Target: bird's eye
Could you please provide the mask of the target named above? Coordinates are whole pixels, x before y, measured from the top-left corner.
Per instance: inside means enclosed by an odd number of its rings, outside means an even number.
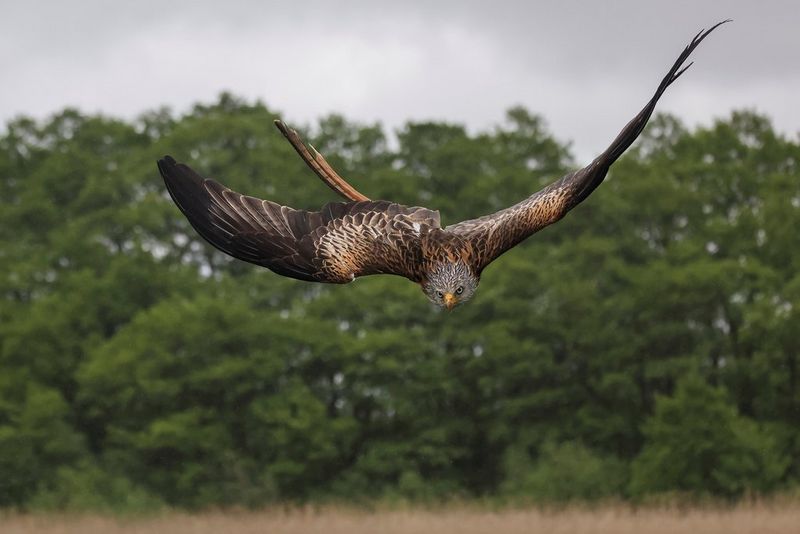
[[[464,289],[463,286],[459,286],[456,290],[456,294],[458,294],[458,295],[462,294]]]
[[[438,290],[437,294],[439,298],[443,298],[444,295],[443,292],[439,291]]]

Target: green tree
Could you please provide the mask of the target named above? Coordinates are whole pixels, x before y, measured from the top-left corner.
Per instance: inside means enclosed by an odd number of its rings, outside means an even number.
[[[539,502],[546,501],[564,502],[576,500],[588,501],[619,496],[622,492],[627,478],[626,465],[620,459],[599,455],[578,442],[568,442],[558,445],[549,441],[541,447],[536,462],[532,462],[526,450],[516,447],[509,448],[506,454],[506,478],[502,486],[503,493],[512,496],[529,498]]]
[[[402,497],[416,499],[509,493],[547,499],[593,498],[619,490],[633,470],[632,494],[682,490],[724,495],[773,490],[800,481],[800,435],[796,423],[798,405],[798,250],[794,229],[800,222],[800,143],[776,134],[768,119],[753,112],[737,112],[706,127],[688,129],[673,117],[659,116],[587,203],[487,267],[473,302],[449,314],[431,308],[417,287],[398,277],[368,277],[346,286],[307,285],[231,259],[205,244],[170,201],[153,163],[166,153],[244,193],[311,210],[338,198],[315,178],[271,124],[277,114],[263,104],[223,94],[180,115],[160,108],[130,122],[66,109],[45,120],[14,119],[0,137],[0,505],[57,508],[252,505],[283,499]],[[455,123],[407,123],[392,144],[379,124],[362,125],[335,114],[301,127],[303,134],[365,195],[440,209],[445,224],[495,211],[529,195],[573,166],[567,147],[550,136],[542,117],[515,107],[495,127],[474,133]],[[708,429],[708,447],[692,446],[715,457],[706,478],[680,475],[658,483],[659,456],[680,440],[682,421],[663,414],[684,410],[728,422]],[[696,408],[679,387],[685,375],[709,405]],[[696,461],[684,470],[706,469]]]
[[[674,397],[657,397],[655,414],[644,423],[645,445],[632,466],[631,493],[637,496],[666,491],[677,491],[737,496],[747,491],[762,493],[772,490],[779,484],[788,464],[788,459],[778,450],[774,436],[751,420],[739,415],[722,389],[710,386],[697,376],[689,375],[678,383]]]

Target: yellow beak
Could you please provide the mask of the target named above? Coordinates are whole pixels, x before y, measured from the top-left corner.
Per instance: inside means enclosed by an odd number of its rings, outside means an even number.
[[[452,293],[445,293],[443,298],[445,305],[448,310],[452,310],[453,307],[457,304],[458,300]]]

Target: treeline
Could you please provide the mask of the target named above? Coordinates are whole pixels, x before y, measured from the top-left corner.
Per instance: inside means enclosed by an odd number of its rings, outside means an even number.
[[[800,483],[800,241],[800,144],[776,134],[766,117],[743,111],[692,132],[671,116],[659,116],[591,198],[560,222],[508,253],[486,270],[476,298],[450,314],[433,309],[416,286],[399,277],[367,277],[345,287],[299,283],[220,255],[198,237],[169,200],[154,164],[167,153],[237,190],[297,207],[316,208],[334,199],[272,126],[273,110],[226,95],[181,116],[162,110],[127,121],[66,110],[42,122],[22,117],[8,123],[0,138],[0,507],[133,510],[158,507],[257,506],[276,501],[498,497],[553,501],[615,497],[641,499],[666,493],[726,497],[794,490]],[[453,123],[408,123],[390,144],[381,126],[355,124],[333,114],[303,133],[354,186],[372,197],[440,209],[445,224],[507,207],[576,166],[566,145],[550,136],[541,118],[517,107],[494,129],[474,134]]]

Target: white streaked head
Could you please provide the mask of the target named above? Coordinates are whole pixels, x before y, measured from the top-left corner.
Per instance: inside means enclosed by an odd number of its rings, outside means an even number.
[[[421,284],[423,292],[435,304],[450,310],[470,299],[478,287],[479,279],[472,271],[468,265],[462,262],[455,262],[438,264],[428,273],[427,280]]]

